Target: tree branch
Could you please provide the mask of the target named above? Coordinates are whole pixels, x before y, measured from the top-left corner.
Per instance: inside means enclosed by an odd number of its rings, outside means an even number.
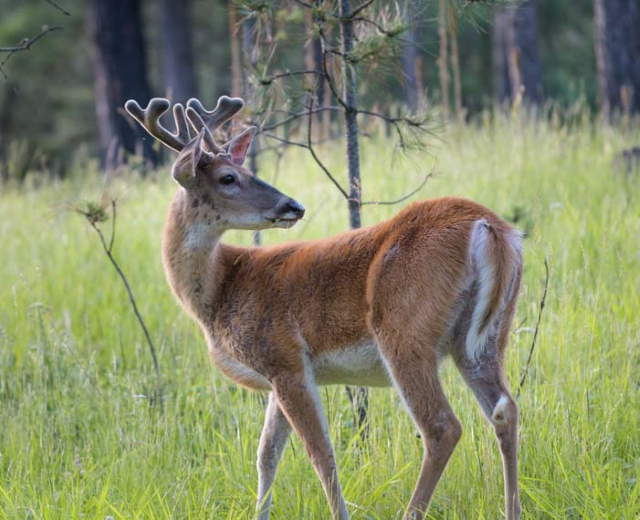
[[[425,186],[429,179],[433,176],[433,172],[428,172],[425,176],[420,184],[416,188],[399,198],[394,200],[386,201],[363,201],[360,205],[394,205],[402,202],[408,199],[417,193]]]
[[[314,108],[311,112],[307,111],[294,113],[285,119],[263,127],[261,130],[261,132],[273,130],[279,127],[287,124],[303,117],[305,117],[310,113],[314,114],[325,111],[336,111],[343,110],[339,107],[335,106],[323,106]]]
[[[289,145],[303,148],[308,150],[308,146],[306,143],[302,143],[290,140],[271,133],[261,132],[266,138],[272,139],[277,141],[285,145]]]
[[[366,0],[365,2],[351,12],[346,18],[353,20],[357,15],[368,7],[372,4],[374,0]]]
[[[29,50],[33,44],[34,44],[48,33],[53,31],[60,30],[64,27],[60,26],[49,26],[45,25],[38,34],[30,38],[24,38],[18,45],[9,47],[0,47],[0,53],[6,53],[13,54],[22,51]]]
[[[103,249],[108,258],[119,276],[125,288],[131,305],[138,322],[143,331],[152,359],[153,365],[158,381],[158,393],[160,390],[160,369],[155,347],[145,322],[138,308],[133,291],[125,274],[115,258],[112,251],[115,239],[116,221],[116,201],[112,199],[111,203],[112,217],[112,226],[111,235],[108,243],[101,229],[98,224],[108,218],[106,212],[101,208],[92,204],[88,205],[86,210],[80,209],[76,209],[77,212],[85,217],[88,222],[98,235]]]
[[[64,28],[60,26],[49,26],[45,25],[38,34],[30,38],[23,39],[18,45],[10,47],[0,47],[0,53],[5,53],[7,54],[0,64],[0,74],[7,80],[7,76],[4,70],[4,67],[14,54],[20,52],[29,50],[37,42],[47,34],[54,31]]]
[[[66,10],[53,0],[45,0],[45,1],[65,15],[67,16],[71,16],[70,12]]]
[[[309,104],[308,120],[307,133],[307,147],[313,158],[317,164],[324,172],[331,181],[341,193],[345,199],[349,200],[349,196],[345,189],[339,183],[328,169],[322,162],[316,153],[313,147],[312,142],[312,123],[313,119],[312,114],[312,101]]]
[[[523,388],[528,372],[530,364],[535,347],[541,321],[542,315],[545,305],[547,295],[549,278],[549,267],[547,258],[544,259],[545,273],[545,278],[543,294],[541,300],[540,300],[538,316],[533,337],[525,367],[516,394],[516,398],[519,397],[522,388]]]
[[[299,71],[290,71],[279,73],[274,74],[268,77],[262,78],[258,80],[261,85],[270,85],[273,81],[284,78],[300,75],[321,75],[320,71],[314,70],[301,70]]]

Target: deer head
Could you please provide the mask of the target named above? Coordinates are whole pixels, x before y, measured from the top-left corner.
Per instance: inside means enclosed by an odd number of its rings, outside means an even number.
[[[202,210],[199,214],[206,221],[226,229],[250,229],[255,230],[276,227],[290,227],[304,215],[304,208],[297,202],[258,178],[243,165],[257,128],[249,127],[221,146],[216,143],[213,136],[216,129],[236,114],[245,105],[241,99],[221,96],[214,110],[208,112],[196,98],[188,100],[186,109],[180,103],[173,105],[176,133],[169,132],[160,122],[160,117],[170,108],[170,102],[163,98],[152,98],[144,110],[135,100],[128,100],[125,105],[127,112],[152,136],[164,145],[179,153],[172,167],[172,176],[185,191],[191,205]]]

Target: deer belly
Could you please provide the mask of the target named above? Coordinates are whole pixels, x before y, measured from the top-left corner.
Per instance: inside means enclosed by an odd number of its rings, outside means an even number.
[[[372,340],[362,343],[320,354],[313,358],[313,365],[316,381],[319,385],[342,384],[348,384],[352,385],[385,387],[391,384],[387,371],[381,358],[376,344]]]

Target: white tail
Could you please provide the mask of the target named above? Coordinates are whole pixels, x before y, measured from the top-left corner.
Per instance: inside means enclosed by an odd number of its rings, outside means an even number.
[[[478,359],[483,352],[493,327],[496,318],[504,308],[510,296],[510,287],[505,289],[504,285],[514,279],[515,271],[521,263],[521,234],[515,230],[511,230],[503,236],[497,236],[484,218],[474,222],[471,233],[469,252],[471,263],[473,267],[471,280],[478,285],[477,296],[477,302],[474,308],[468,333],[466,339],[466,348],[467,356],[471,359]],[[502,241],[501,247],[496,247],[495,241]]]
[[[291,226],[305,214],[301,205],[255,177],[242,164],[255,130],[249,129],[221,146],[213,139],[213,131],[242,107],[240,99],[221,98],[215,111],[207,112],[197,100],[173,108],[178,132],[172,135],[158,123],[160,117],[169,107],[168,100],[154,99],[145,110],[131,100],[125,107],[153,136],[179,153],[171,173],[180,186],[168,213],[162,253],[168,281],[179,300],[202,327],[213,362],[230,378],[251,389],[271,391],[258,452],[258,515],[261,520],[269,519],[270,489],[291,426],[301,438],[325,490],[334,519],[348,518],[317,386],[324,384],[395,385],[422,434],[426,456],[405,518],[423,518],[438,480],[460,436],[462,430],[437,380],[439,360],[450,354],[495,429],[503,458],[507,519],[520,518],[517,477],[517,408],[505,384],[502,364],[522,273],[519,234],[485,207],[464,199],[448,198],[413,203],[389,221],[322,240],[258,248],[241,248],[223,244],[219,239],[227,229],[259,229]]]

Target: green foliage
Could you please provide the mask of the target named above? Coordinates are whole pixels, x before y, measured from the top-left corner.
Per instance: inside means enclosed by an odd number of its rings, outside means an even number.
[[[99,204],[95,202],[91,201],[87,201],[81,207],[76,210],[79,214],[83,215],[91,224],[98,224],[107,221],[109,217],[107,213],[103,207]]]
[[[5,67],[8,79],[0,78],[0,163],[7,161],[9,143],[16,141],[38,152],[39,169],[56,174],[63,174],[73,169],[68,159],[82,145],[94,157],[97,152],[97,136],[90,43],[86,26],[88,3],[82,0],[66,0],[61,3],[72,15],[65,16],[45,1],[0,0],[0,45],[11,45],[37,33],[43,25],[62,25],[65,29],[48,35],[28,52],[16,54]],[[539,0],[540,45],[545,94],[562,105],[571,105],[578,98],[584,98],[589,106],[594,106],[596,90],[592,19],[592,1],[558,2],[554,0]],[[464,104],[470,114],[478,113],[492,103],[492,86],[490,53],[492,5],[500,2],[469,2],[454,0],[459,20],[460,55]],[[206,105],[212,105],[220,94],[229,93],[230,82],[229,29],[227,25],[227,3],[220,0],[193,0],[193,34],[200,95]],[[404,22],[397,20],[387,26],[387,35],[367,30],[352,53],[352,60],[366,61],[359,84],[361,102],[368,107],[402,103],[402,73],[381,68],[378,62],[381,56],[396,59],[403,37]],[[278,45],[278,52],[269,58],[271,71],[298,70],[305,68],[303,51],[307,38],[303,8],[273,0],[243,0],[238,2],[244,16],[250,16]],[[416,2],[418,9],[409,13],[411,21],[418,21],[424,65],[423,77],[430,101],[436,99],[439,87],[435,59],[437,55],[437,37],[435,21],[437,2]],[[159,10],[154,2],[144,2],[144,31],[148,51],[149,73],[155,95],[164,95]],[[366,13],[376,19],[383,13],[406,9],[405,4],[389,0],[377,0]],[[313,14],[335,25],[336,17],[333,2],[324,2],[313,10]],[[299,95],[290,91],[280,95],[278,109],[288,99]]]
[[[0,494],[0,518],[228,519],[251,518],[256,489],[255,456],[264,402],[261,396],[239,389],[210,368],[201,333],[174,301],[164,280],[159,253],[163,214],[175,186],[165,168],[144,180],[124,170],[109,188],[120,200],[115,252],[124,265],[158,347],[166,395],[162,410],[147,403],[156,382],[143,337],[128,306],[127,297],[88,225],[67,209],[81,200],[98,200],[104,179],[83,165],[70,178],[31,190],[3,189],[0,193],[0,242],[5,253],[0,264]],[[425,169],[436,172],[419,196],[459,195],[473,198],[526,227],[524,283],[507,359],[506,375],[515,387],[529,350],[544,278],[543,258],[549,258],[551,277],[546,309],[527,382],[521,393],[521,472],[525,519],[634,519],[640,509],[640,376],[640,252],[636,238],[640,235],[639,178],[624,179],[612,171],[612,159],[639,136],[637,126],[624,132],[591,124],[590,117],[550,117],[547,122],[528,122],[523,115],[485,114],[475,125],[450,128],[422,155],[409,162],[391,163],[392,153],[382,139],[363,145],[362,166],[367,178],[365,200],[400,197],[418,183]],[[338,387],[321,391],[336,446],[340,475],[354,520],[398,518],[409,498],[422,456],[421,443],[392,390],[374,390],[371,395],[371,432],[369,445],[360,450],[343,389]],[[497,519],[502,511],[501,467],[493,435],[470,394],[449,362],[443,364],[442,380],[465,432],[436,492],[430,519]],[[266,243],[328,236],[347,227],[345,204],[303,151],[293,150],[273,173],[279,188],[306,204],[309,216],[294,229],[264,232]],[[319,519],[329,517],[324,497],[301,444],[295,439],[287,448],[275,486],[274,518]],[[364,210],[365,224],[377,223],[401,208],[369,205]],[[344,171],[341,155],[332,147],[318,149],[335,171]],[[237,232],[226,237],[232,243],[251,244],[251,234]]]

